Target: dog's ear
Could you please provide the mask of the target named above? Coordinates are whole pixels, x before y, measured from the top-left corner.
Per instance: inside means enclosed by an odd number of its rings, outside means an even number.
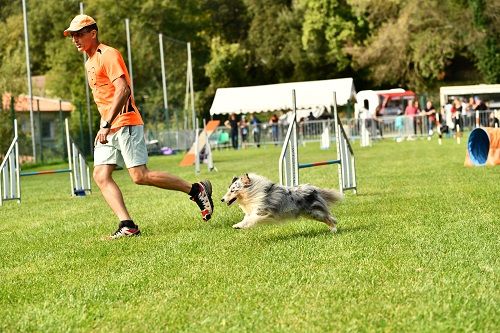
[[[239,178],[235,176],[235,178],[234,176],[231,182],[232,185],[233,183]]]
[[[245,187],[249,187],[251,184],[251,180],[247,172],[243,177],[242,175],[242,182],[244,186]]]

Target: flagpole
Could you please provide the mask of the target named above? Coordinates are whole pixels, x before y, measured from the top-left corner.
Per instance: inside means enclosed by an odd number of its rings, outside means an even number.
[[[134,98],[134,94],[133,75],[132,65],[131,46],[130,35],[129,20],[127,17],[125,20],[126,31],[127,43],[128,63],[128,68],[130,79],[130,86],[132,98]]]
[[[32,84],[30,64],[29,42],[28,21],[26,6],[26,1],[22,0],[24,27],[25,44],[26,56],[27,78],[28,88],[29,101],[30,115],[31,133],[32,139],[32,147],[34,162],[37,162],[37,157],[35,135],[34,119],[33,110],[33,105]]]
[[[168,109],[167,88],[166,79],[166,75],[164,59],[163,38],[163,36],[161,32],[159,35],[159,44],[160,50],[161,66],[162,76],[163,94],[164,104],[165,120],[166,128],[168,129],[169,114]]]
[[[86,99],[86,103],[88,119],[89,142],[89,149],[92,154],[93,148],[93,138],[92,115],[90,103],[90,97],[88,79],[87,71],[85,67],[86,62],[87,60],[87,56],[85,52],[83,52],[83,56],[84,70],[85,77]],[[84,2],[80,2],[80,14],[84,14],[83,3]]]

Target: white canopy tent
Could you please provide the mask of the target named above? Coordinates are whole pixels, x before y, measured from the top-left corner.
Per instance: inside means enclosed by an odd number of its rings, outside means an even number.
[[[333,92],[336,92],[337,105],[343,105],[347,104],[349,100],[355,98],[356,93],[352,77],[339,79],[285,83],[245,87],[223,88],[217,89],[215,97],[210,110],[210,115],[223,114],[229,114],[234,113],[239,114],[282,111],[288,111],[292,109],[292,90],[296,90],[297,118],[306,117],[311,111],[315,117],[320,116],[326,107],[328,111],[333,104]]]
[[[500,84],[477,84],[479,85],[456,86],[446,86],[440,87],[440,102],[442,106],[452,101],[454,97],[466,98],[474,96],[478,96],[482,101],[488,103],[489,107],[493,107],[497,108],[500,107]]]

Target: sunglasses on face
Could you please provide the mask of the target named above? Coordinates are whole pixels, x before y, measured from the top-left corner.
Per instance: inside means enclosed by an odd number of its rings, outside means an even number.
[[[82,30],[75,32],[71,32],[69,36],[72,38],[79,38],[83,37],[83,36],[91,31],[92,30],[88,30],[82,29]]]

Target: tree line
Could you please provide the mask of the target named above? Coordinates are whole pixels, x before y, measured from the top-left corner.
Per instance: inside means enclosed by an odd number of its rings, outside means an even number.
[[[127,60],[127,48],[124,19],[130,19],[135,98],[142,107],[145,118],[162,126],[180,120],[185,105],[186,69],[186,42],[191,42],[196,109],[200,116],[207,117],[216,88],[296,81],[353,77],[357,89],[404,87],[432,95],[440,86],[450,82],[471,83],[496,83],[500,81],[500,1],[473,0],[196,0],[85,0],[85,13],[97,19],[100,41],[119,49]],[[27,0],[28,9],[32,75],[45,75],[47,95],[72,101],[76,105],[85,105],[84,73],[82,56],[62,33],[79,10],[79,0]],[[0,0],[0,19],[3,31],[0,35],[0,92],[27,93],[23,21],[21,1]],[[165,52],[170,114],[164,112],[158,33],[165,35]]]

